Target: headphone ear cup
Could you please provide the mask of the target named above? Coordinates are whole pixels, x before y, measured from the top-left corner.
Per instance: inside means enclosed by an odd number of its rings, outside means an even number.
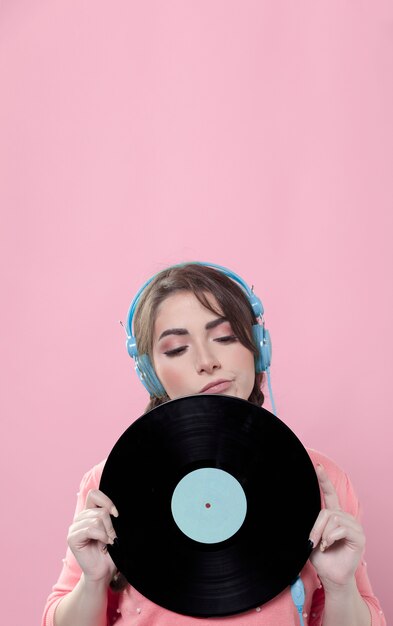
[[[135,336],[130,335],[127,337],[126,344],[126,348],[130,356],[135,359],[135,358],[138,354],[137,349]]]
[[[160,397],[167,395],[157,376],[156,375],[148,355],[138,355],[136,340],[134,336],[131,335],[127,337],[126,346],[128,353],[135,361],[135,370],[140,380],[151,396]]]
[[[139,378],[151,396],[162,397],[166,395],[165,390],[158,378],[155,372],[150,359],[147,354],[136,356],[135,361],[135,369],[137,373]]]
[[[254,343],[258,349],[258,355],[255,359],[255,365],[256,373],[259,373],[265,371],[270,367],[271,361],[272,352],[272,348],[269,331],[262,326],[264,325],[256,324],[252,327]]]

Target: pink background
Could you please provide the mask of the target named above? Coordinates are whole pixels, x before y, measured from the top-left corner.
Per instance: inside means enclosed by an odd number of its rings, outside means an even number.
[[[143,410],[147,399],[124,348],[124,332],[119,325],[137,288],[151,275],[172,262],[196,259],[222,263],[242,275],[263,299],[274,348],[272,378],[279,414],[305,443],[331,456],[350,474],[363,504],[370,578],[387,615],[392,615],[392,378],[393,4],[389,1],[198,1],[136,2],[4,0],[0,3],[0,129],[2,320],[1,464],[3,624],[38,624],[46,596],[59,573],[80,478],[91,465],[105,457],[119,435]]]

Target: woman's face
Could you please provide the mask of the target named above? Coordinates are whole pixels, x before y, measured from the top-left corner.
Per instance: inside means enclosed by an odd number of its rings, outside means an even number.
[[[253,388],[255,379],[254,354],[234,336],[229,322],[225,318],[210,311],[201,304],[192,292],[177,292],[165,299],[158,308],[154,329],[153,342],[153,361],[156,372],[170,399],[201,393],[213,393],[229,395],[248,400]],[[209,300],[217,310],[220,310],[214,297],[209,295]]]

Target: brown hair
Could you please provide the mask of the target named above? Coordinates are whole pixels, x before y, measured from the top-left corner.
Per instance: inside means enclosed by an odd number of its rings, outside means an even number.
[[[220,271],[205,265],[189,263],[179,266],[171,267],[160,272],[154,278],[145,289],[137,305],[134,318],[134,334],[137,340],[138,354],[148,354],[152,362],[153,342],[153,331],[158,308],[165,299],[176,292],[183,291],[193,293],[200,303],[215,314],[224,315],[230,323],[234,333],[242,344],[257,356],[258,350],[253,341],[252,327],[257,321],[251,306],[243,289],[233,280]],[[261,387],[263,380],[263,373],[256,373],[254,387],[248,400],[259,406],[263,406],[264,396]],[[117,572],[111,582],[111,588],[116,591],[120,591],[126,587],[127,581],[121,573]],[[169,400],[168,395],[158,397],[151,396],[146,412]],[[216,300],[220,310],[215,309],[208,297],[210,293]]]

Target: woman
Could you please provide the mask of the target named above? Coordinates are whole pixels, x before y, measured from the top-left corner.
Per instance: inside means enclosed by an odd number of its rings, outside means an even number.
[[[358,501],[348,478],[332,461],[313,450],[308,450],[310,457],[316,469],[324,505],[310,533],[314,548],[301,574],[306,592],[306,600],[300,617],[292,601],[289,588],[261,607],[231,617],[200,620],[171,612],[154,604],[131,587],[116,569],[105,547],[115,542],[115,534],[110,516],[118,516],[115,504],[98,489],[104,462],[94,467],[82,480],[75,517],[69,531],[67,556],[59,579],[47,601],[43,621],[44,626],[102,626],[113,623],[146,626],[182,626],[223,624],[288,626],[303,623],[327,626],[385,626],[384,616],[370,586],[363,557],[365,537],[358,519]],[[139,376],[151,394],[148,410],[168,400],[204,392],[231,395],[262,406],[264,398],[261,388],[264,374],[270,363],[270,345],[268,333],[257,321],[264,311],[259,300],[239,277],[224,268],[199,264],[186,264],[165,269],[141,288],[131,306],[128,322],[128,350],[135,359]]]

